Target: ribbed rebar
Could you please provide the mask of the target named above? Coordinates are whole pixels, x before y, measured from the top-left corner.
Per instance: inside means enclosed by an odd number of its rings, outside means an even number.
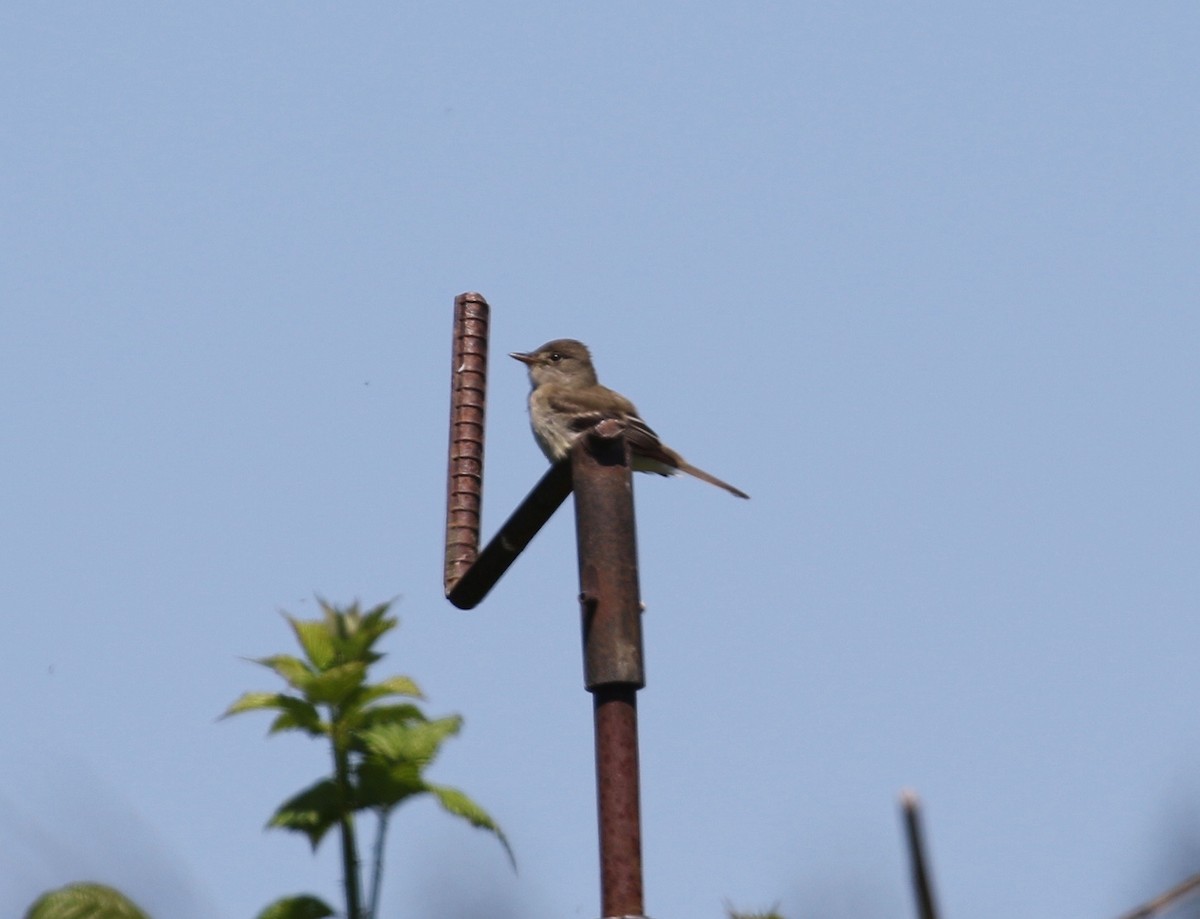
[[[464,293],[456,297],[453,329],[451,395],[444,583],[447,594],[475,561],[479,547],[483,473],[489,307],[483,296],[477,293]]]

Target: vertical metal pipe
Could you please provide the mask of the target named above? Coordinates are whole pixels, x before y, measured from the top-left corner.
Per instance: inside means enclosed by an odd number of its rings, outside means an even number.
[[[640,803],[636,687],[629,684],[613,684],[593,689],[597,776],[597,801],[600,853],[602,917],[639,917],[643,915],[644,902],[640,825]]]
[[[645,685],[632,487],[628,449],[619,428],[605,421],[573,447],[572,456],[580,578],[585,686],[593,695],[594,708],[602,907],[604,917],[642,917],[644,906],[640,825],[640,807],[636,691]]]
[[[585,685],[589,691],[610,684],[630,684],[640,689],[645,685],[633,494],[628,448],[617,421],[604,421],[576,443],[571,455],[583,621]]]
[[[444,579],[447,594],[473,563],[478,553],[482,491],[489,307],[483,296],[477,293],[464,293],[456,297],[453,329],[449,459],[448,464],[446,532]]]

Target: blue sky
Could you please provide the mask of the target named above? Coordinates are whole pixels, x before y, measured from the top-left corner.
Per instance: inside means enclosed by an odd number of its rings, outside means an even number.
[[[316,593],[335,601],[400,599],[383,669],[421,681],[434,714],[462,711],[467,723],[430,775],[471,792],[507,830],[521,867],[514,876],[496,843],[419,802],[398,813],[390,846],[384,916],[598,916],[590,702],[581,685],[572,512],[565,506],[478,611],[457,612],[442,599],[441,566],[451,306],[457,292],[479,289],[493,305],[484,531],[490,534],[545,469],[526,427],[524,369],[501,355],[563,336],[590,343],[603,381],[633,397],[648,422],[690,460],[751,493],[748,504],[695,481],[640,477],[636,487],[649,687],[640,695],[647,913],[719,918],[725,899],[745,908],[778,905],[789,918],[912,915],[895,798],[908,785],[922,794],[940,899],[948,917],[1112,917],[1199,868],[1199,455],[1200,9],[1193,4],[610,4],[590,9],[536,2],[508,9],[487,4],[7,6],[0,14],[0,291],[3,409],[0,544],[9,621],[0,776],[0,913],[16,916],[41,890],[85,877],[117,884],[160,918],[247,917],[284,892],[336,895],[337,853],[261,827],[274,806],[326,768],[322,749],[299,738],[264,739],[266,719],[214,720],[241,691],[274,685],[245,659],[291,648],[279,610],[313,616]]]

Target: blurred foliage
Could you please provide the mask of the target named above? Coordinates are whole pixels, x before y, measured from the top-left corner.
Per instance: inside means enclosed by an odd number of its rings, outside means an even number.
[[[38,898],[25,915],[25,919],[150,919],[147,915],[122,893],[108,886],[96,883],[83,882],[71,884],[47,893]]]
[[[430,720],[415,701],[424,699],[419,686],[408,676],[393,676],[374,683],[368,681],[368,669],[384,656],[374,648],[379,639],[399,624],[386,603],[362,613],[356,604],[342,610],[320,600],[323,617],[317,620],[288,619],[304,657],[281,654],[255,660],[288,684],[284,692],[247,692],[235,701],[222,717],[253,711],[275,712],[269,733],[295,731],[330,742],[335,770],[285,800],[270,818],[267,825],[303,834],[315,850],[330,829],[338,828],[341,839],[347,916],[357,919],[376,916],[382,872],[383,846],[389,818],[395,807],[416,796],[429,795],[448,813],[496,836],[515,868],[512,849],[500,828],[485,811],[461,790],[431,782],[424,776],[446,740],[459,732],[463,722],[458,714]],[[354,815],[369,810],[377,817],[369,906],[363,911]],[[328,913],[264,912],[259,919],[307,919]],[[296,910],[315,907],[310,897],[276,901]]]

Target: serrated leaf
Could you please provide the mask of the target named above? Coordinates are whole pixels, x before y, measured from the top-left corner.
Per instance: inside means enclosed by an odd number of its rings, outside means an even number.
[[[337,787],[332,777],[321,780],[283,803],[266,823],[268,827],[285,829],[306,834],[314,851],[323,837],[338,821],[341,815],[341,802]]]
[[[334,911],[328,904],[313,895],[299,895],[290,897],[281,898],[268,905],[264,910],[259,913],[256,919],[324,919],[335,915]]]
[[[422,712],[414,705],[377,706],[373,708],[363,709],[359,707],[356,699],[353,704],[345,706],[340,713],[338,741],[345,748],[365,755],[369,755],[369,750],[363,738],[364,733],[380,725],[389,724],[405,725],[424,722],[428,720]]]
[[[409,798],[427,792],[428,788],[417,767],[412,764],[390,764],[375,760],[361,763],[356,772],[356,809],[375,809],[390,810]]]
[[[318,671],[324,671],[337,664],[337,656],[335,648],[335,638],[326,622],[319,620],[299,620],[288,616],[288,621],[308,659]]]
[[[435,797],[444,810],[469,822],[475,827],[486,830],[495,835],[504,848],[515,871],[516,869],[515,856],[507,839],[500,828],[486,812],[462,791],[451,787],[430,784],[426,787]]]
[[[272,723],[268,733],[272,734],[290,730],[299,730],[314,736],[320,736],[329,732],[328,725],[321,720],[318,710],[314,705],[304,700],[289,696],[282,696],[279,706],[281,713]]]
[[[360,662],[352,662],[336,666],[311,678],[305,690],[306,699],[314,704],[341,705],[360,688],[365,678],[366,666]]]
[[[267,692],[247,692],[237,699],[220,717],[225,718],[242,712],[261,710],[276,710],[283,707],[282,700],[291,698],[283,694]]]
[[[294,688],[303,693],[309,681],[314,678],[315,673],[309,666],[299,659],[289,655],[276,655],[268,657],[256,659],[255,662],[274,671]]]
[[[387,761],[413,762],[423,768],[435,758],[440,747],[446,738],[458,733],[462,724],[461,716],[456,715],[428,722],[412,724],[383,723],[360,732],[359,737],[372,756]]]
[[[362,732],[374,727],[387,724],[407,725],[415,722],[423,723],[429,720],[416,705],[409,703],[390,705],[380,705],[369,708],[362,712],[358,720],[357,729]]]
[[[324,619],[329,626],[333,634],[339,639],[345,638],[346,629],[353,626],[359,617],[357,601],[344,609],[336,607],[318,596],[318,602],[321,608]]]
[[[272,734],[288,730],[300,730],[314,736],[319,736],[327,732],[327,727],[321,720],[315,707],[301,699],[281,693],[248,692],[233,703],[220,717],[224,718],[248,711],[272,710],[281,712],[273,721],[268,732]]]
[[[398,695],[420,699],[424,699],[424,695],[414,680],[406,676],[397,675],[368,686],[364,688],[362,702],[366,703],[381,698]]]
[[[391,606],[390,600],[373,608],[363,615],[359,628],[360,633],[369,636],[372,644],[385,634],[399,625],[399,621],[395,616],[387,616]]]
[[[339,609],[321,601],[326,620],[336,638],[336,644],[343,661],[359,660],[368,665],[379,660],[383,655],[373,650],[373,646],[379,638],[398,624],[394,617],[388,618],[387,613],[390,603],[384,603],[363,614],[356,603],[345,609]]]
[[[122,893],[113,888],[98,883],[75,883],[49,892],[38,898],[25,915],[25,919],[148,919],[147,915]]]

